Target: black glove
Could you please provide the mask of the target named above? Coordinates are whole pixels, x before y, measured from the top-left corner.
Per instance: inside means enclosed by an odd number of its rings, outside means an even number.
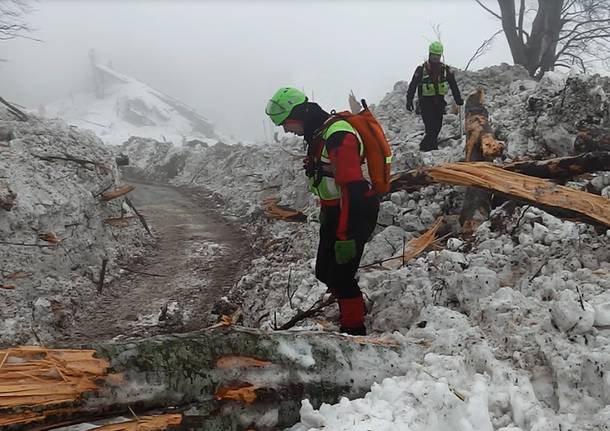
[[[463,104],[464,103],[462,98],[460,97],[455,99],[455,103],[459,106],[462,106]]]
[[[414,108],[413,103],[413,101],[411,100],[407,100],[406,109],[410,112],[412,112]]]
[[[315,164],[313,160],[309,157],[305,157],[303,160],[303,169],[305,170],[306,176],[311,177],[315,176],[314,175],[315,168]]]

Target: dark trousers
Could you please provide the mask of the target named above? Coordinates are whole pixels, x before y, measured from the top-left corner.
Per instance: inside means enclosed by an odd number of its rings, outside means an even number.
[[[425,135],[420,144],[420,151],[427,151],[438,149],[438,138],[443,122],[443,116],[445,112],[445,107],[444,103],[429,103],[421,103],[421,114],[425,127]]]
[[[356,243],[356,257],[344,264],[336,264],[335,249],[336,233],[339,221],[340,210],[338,206],[322,207],[321,214],[320,238],[316,262],[316,278],[326,284],[332,294],[338,299],[341,316],[341,331],[356,335],[365,333],[364,326],[364,305],[361,292],[356,277],[356,273],[359,267],[365,244],[375,229],[379,207],[377,197],[370,197],[370,204],[360,210],[358,214],[350,214],[351,229]]]

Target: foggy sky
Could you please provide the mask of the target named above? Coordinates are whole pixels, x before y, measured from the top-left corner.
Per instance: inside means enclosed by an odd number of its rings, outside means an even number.
[[[218,129],[241,139],[263,138],[264,106],[275,90],[282,86],[294,86],[303,89],[327,110],[347,108],[347,95],[350,90],[372,103],[378,102],[398,80],[409,80],[415,67],[426,59],[428,43],[435,39],[433,25],[440,25],[446,63],[462,69],[480,44],[498,29],[500,24],[472,0],[316,1],[295,0],[205,1],[40,0],[29,19],[42,43],[25,40],[0,41],[0,57],[8,59],[9,63],[0,63],[0,95],[7,99],[33,108],[84,90],[89,86],[88,50],[95,47],[98,60],[194,107],[216,124]],[[498,35],[489,53],[471,65],[470,70],[512,60],[503,35]]]

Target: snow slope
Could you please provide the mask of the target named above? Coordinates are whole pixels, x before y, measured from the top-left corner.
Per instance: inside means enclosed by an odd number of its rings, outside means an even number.
[[[149,138],[178,145],[194,140],[210,143],[216,143],[220,138],[212,123],[193,109],[137,80],[101,65],[97,65],[94,70],[97,91],[75,94],[68,98],[47,105],[44,109],[46,116],[61,118],[70,124],[95,132],[107,145],[120,145],[133,136]]]
[[[53,342],[72,321],[73,314],[82,304],[96,299],[102,263],[106,258],[105,283],[120,276],[119,264],[125,259],[136,257],[149,241],[130,208],[123,206],[123,199],[103,201],[99,197],[103,191],[117,188],[122,184],[112,153],[97,137],[90,133],[80,131],[60,121],[51,121],[32,117],[26,122],[16,121],[0,109],[0,201],[6,202],[12,194],[11,203],[0,209],[0,286],[0,347],[24,344],[48,344]],[[113,226],[107,223],[107,219],[127,216],[127,226]]]

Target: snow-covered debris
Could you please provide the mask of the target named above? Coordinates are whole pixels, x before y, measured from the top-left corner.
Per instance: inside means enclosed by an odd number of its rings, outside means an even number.
[[[220,137],[212,122],[185,104],[133,78],[120,73],[106,66],[98,65],[93,68],[97,86],[96,92],[74,94],[69,98],[49,104],[44,109],[47,116],[61,118],[70,124],[95,132],[107,145],[119,145],[128,140],[131,136],[135,136],[183,145],[194,140],[214,144]]]
[[[73,312],[85,301],[94,301],[99,284],[102,264],[107,259],[105,281],[110,282],[119,275],[118,261],[136,255],[146,240],[143,229],[135,220],[131,220],[128,227],[118,229],[106,223],[105,219],[132,215],[130,209],[122,207],[120,199],[105,202],[100,199],[101,192],[120,186],[120,179],[112,154],[94,134],[80,131],[61,122],[33,118],[26,122],[14,121],[0,112],[0,127],[11,132],[0,143],[0,201],[4,202],[0,211],[0,278],[2,305],[0,309],[0,346],[46,343],[53,341],[70,323]]]
[[[508,202],[496,207],[470,238],[457,238],[455,228],[465,189],[433,184],[412,192],[397,192],[383,200],[377,229],[366,247],[359,283],[364,293],[367,309],[366,326],[375,333],[394,333],[406,343],[417,343],[423,349],[411,372],[375,386],[365,398],[322,407],[303,403],[302,421],[294,430],[314,428],[354,429],[443,429],[445,417],[455,418],[448,429],[541,430],[573,429],[594,430],[608,417],[610,350],[608,346],[608,298],[604,294],[610,287],[610,235],[598,233],[593,227],[562,220],[541,210]],[[235,290],[244,310],[244,324],[264,328],[277,327],[313,305],[327,290],[313,275],[318,231],[316,202],[307,193],[299,155],[303,153],[298,138],[259,146],[217,144],[206,148],[187,149],[184,165],[171,182],[206,187],[215,193],[223,211],[245,220],[258,256]],[[458,82],[465,96],[481,85],[485,89],[487,106],[496,135],[507,143],[508,158],[569,153],[581,121],[609,125],[608,100],[602,96],[610,91],[610,80],[601,77],[554,75],[540,82],[531,81],[523,68],[502,65],[473,72],[457,72]],[[382,122],[396,154],[395,171],[462,160],[464,150],[459,132],[459,114],[447,112],[438,150],[420,154],[418,146],[424,128],[421,118],[403,109],[407,83],[401,81],[373,110]],[[424,233],[440,215],[445,217],[450,238],[440,243],[445,249],[425,252],[396,270],[384,270],[374,263],[399,253],[405,242]],[[268,220],[262,215],[262,200],[269,195],[280,199],[279,203],[307,213],[309,223],[299,224]],[[336,318],[337,309],[329,306],[324,314],[300,323],[303,327],[337,329],[329,322]],[[172,155],[184,151],[173,148],[156,165],[166,166]],[[382,400],[397,400],[400,393],[408,402],[389,405]],[[449,385],[465,396],[462,403],[450,389]],[[596,187],[606,187],[604,178],[597,180]],[[437,428],[428,421],[437,419]],[[428,373],[416,371],[424,366]]]

